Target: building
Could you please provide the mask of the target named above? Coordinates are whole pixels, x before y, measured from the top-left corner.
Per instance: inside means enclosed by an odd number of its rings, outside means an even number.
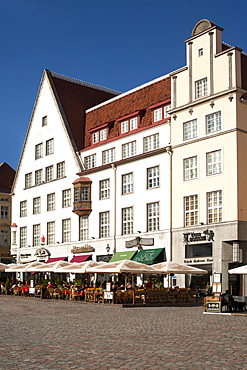
[[[11,212],[11,189],[15,174],[15,170],[11,167],[5,162],[0,164],[0,225],[0,261],[4,263],[11,262],[10,249],[11,242],[10,239]]]

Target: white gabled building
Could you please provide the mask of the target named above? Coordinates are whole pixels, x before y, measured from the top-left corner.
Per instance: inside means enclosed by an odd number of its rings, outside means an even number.
[[[71,246],[78,242],[79,229],[78,218],[72,211],[73,182],[76,173],[82,170],[82,165],[77,152],[83,148],[83,141],[85,125],[85,110],[90,107],[116,95],[114,91],[56,74],[45,69],[41,82],[23,148],[12,190],[12,239],[11,254],[16,256],[18,262],[25,262],[36,259],[45,261],[49,258],[72,258]]]

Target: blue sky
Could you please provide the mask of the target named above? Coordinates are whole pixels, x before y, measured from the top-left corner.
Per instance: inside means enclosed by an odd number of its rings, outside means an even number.
[[[200,19],[209,19],[224,29],[223,40],[229,44],[240,47],[247,53],[246,25],[247,1],[213,0],[202,1],[166,0],[0,0],[0,32],[1,36],[0,101],[0,138],[0,162],[7,162],[16,170],[18,164],[43,70],[45,69],[123,92],[168,73],[185,65],[185,40],[190,37],[192,29]]]

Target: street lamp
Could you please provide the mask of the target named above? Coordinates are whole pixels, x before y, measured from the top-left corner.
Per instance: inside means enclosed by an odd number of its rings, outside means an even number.
[[[108,255],[109,255],[110,249],[109,243],[108,245],[107,243],[106,250]]]

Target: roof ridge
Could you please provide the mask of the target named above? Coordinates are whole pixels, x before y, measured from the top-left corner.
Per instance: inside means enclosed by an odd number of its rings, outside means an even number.
[[[70,77],[54,72],[50,71],[51,75],[54,77],[68,81],[74,83],[88,87],[99,90],[118,95],[122,93],[118,91],[113,89],[108,88],[95,84],[87,82],[74,78]]]

